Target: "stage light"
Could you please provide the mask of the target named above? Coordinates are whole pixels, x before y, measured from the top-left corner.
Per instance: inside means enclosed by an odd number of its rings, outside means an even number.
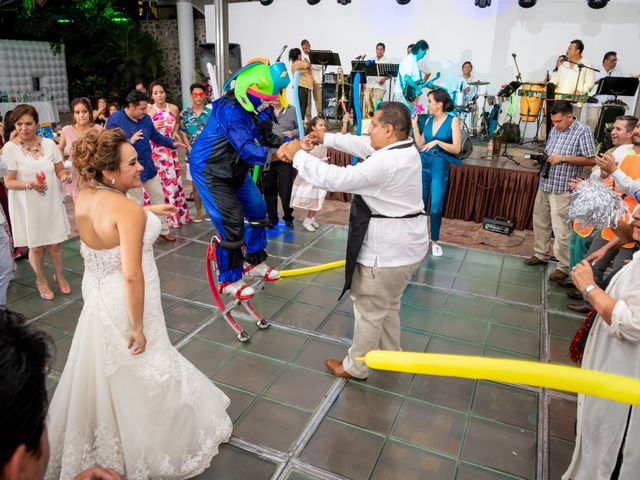
[[[398,4],[403,5],[407,5],[412,0],[396,0]]]
[[[349,5],[347,4],[351,3],[351,0],[337,0],[338,4],[345,5]]]
[[[595,9],[601,9],[605,7],[608,4],[609,0],[587,0],[587,3],[590,8]]]
[[[271,5],[273,2],[273,0],[259,0],[261,4],[261,5],[266,6]]]
[[[491,0],[475,0],[475,5],[479,7],[479,8],[483,8],[487,7],[491,5]]]
[[[520,7],[525,8],[530,8],[536,5],[537,1],[538,0],[519,0],[518,2]]]
[[[319,0],[307,0],[307,3],[310,5],[316,5],[321,1]]]

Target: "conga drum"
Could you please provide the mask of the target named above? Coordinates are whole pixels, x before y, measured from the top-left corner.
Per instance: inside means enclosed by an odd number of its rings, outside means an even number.
[[[545,96],[545,91],[546,85],[542,83],[523,83],[520,93],[521,112],[520,114],[522,121],[529,122],[535,122],[542,105],[543,99]]]

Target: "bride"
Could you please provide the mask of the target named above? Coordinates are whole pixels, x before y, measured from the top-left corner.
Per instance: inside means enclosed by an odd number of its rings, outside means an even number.
[[[52,448],[47,479],[71,479],[79,472],[94,465],[113,468],[129,479],[184,479],[194,477],[208,467],[221,442],[227,441],[232,431],[232,424],[226,412],[230,400],[171,345],[166,329],[161,303],[159,279],[153,252],[153,243],[160,232],[160,222],[156,215],[165,215],[175,211],[171,205],[155,205],[145,210],[125,196],[127,190],[141,186],[140,174],[143,169],[137,160],[137,154],[120,129],[89,132],[74,144],[73,163],[84,184],[93,186],[80,191],[76,204],[76,216],[85,268],[82,286],[84,306],[77,325],[68,359],[50,407],[48,430]]]

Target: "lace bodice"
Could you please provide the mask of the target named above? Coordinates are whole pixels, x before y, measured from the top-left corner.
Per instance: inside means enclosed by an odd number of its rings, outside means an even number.
[[[81,242],[80,251],[85,263],[85,273],[89,273],[94,277],[99,280],[103,279],[111,275],[122,271],[120,245],[112,248],[96,250],[89,247],[83,242]],[[160,221],[156,215],[147,211],[147,220],[143,240],[143,261],[150,254],[153,259],[153,244],[160,233],[161,229],[161,225]]]

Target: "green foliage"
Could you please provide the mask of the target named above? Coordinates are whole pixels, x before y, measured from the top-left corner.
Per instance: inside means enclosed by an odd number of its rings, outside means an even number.
[[[53,50],[59,52],[63,43],[65,48],[70,97],[83,96],[104,96],[115,98],[127,93],[138,79],[148,82],[162,75],[161,53],[158,43],[153,36],[142,31],[138,25],[115,7],[113,0],[48,0],[38,8],[32,0],[0,0],[0,24],[4,38],[27,40],[50,41]]]

